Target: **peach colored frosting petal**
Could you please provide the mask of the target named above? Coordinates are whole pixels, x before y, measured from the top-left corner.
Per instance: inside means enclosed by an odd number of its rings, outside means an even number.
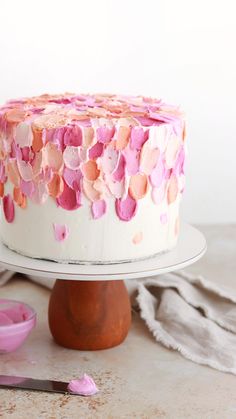
[[[138,244],[141,243],[142,239],[143,241],[143,234],[142,232],[138,232],[137,235],[136,233],[132,240],[134,244]]]
[[[32,200],[35,204],[39,204],[40,205],[46,202],[48,198],[48,189],[46,184],[42,182],[38,183],[34,183],[34,187],[35,187],[34,191],[31,197]]]
[[[17,188],[14,188],[13,191],[13,198],[17,205],[22,208],[26,208],[27,203],[26,198],[26,196],[22,193],[21,189]]]
[[[32,127],[33,135],[32,148],[34,152],[38,152],[42,149],[44,144],[43,143],[42,134],[42,130],[37,130],[36,128]]]
[[[91,127],[87,127],[85,128],[84,129],[83,144],[85,148],[87,148],[91,146],[94,138],[94,129]]]
[[[99,168],[98,170],[97,164],[95,161],[91,160],[87,161],[89,162],[84,163],[82,167],[82,171],[86,179],[91,181],[95,181],[98,177],[100,173]]]
[[[141,199],[142,198],[146,195],[148,187],[148,180],[146,175],[144,174],[137,174],[132,176],[131,176],[130,180],[129,191],[131,197],[135,200]]]
[[[28,162],[26,162],[22,160],[17,160],[17,163],[18,169],[22,179],[26,181],[31,181],[33,178],[33,170],[32,165]],[[16,184],[15,186],[17,186]]]
[[[4,195],[4,184],[0,182],[0,197],[2,198]]]
[[[16,128],[15,137],[16,145],[17,143],[20,147],[31,146],[33,141],[33,135],[31,127],[28,123],[24,122],[22,122],[18,124]]]
[[[117,214],[120,219],[124,221],[130,221],[135,215],[137,208],[137,203],[133,198],[128,195],[124,200],[118,199],[117,198],[116,203],[115,205]]]
[[[48,166],[54,171],[59,171],[62,166],[63,162],[63,157],[61,152],[54,143],[47,143],[44,149],[45,158]]]
[[[15,187],[19,187],[20,185],[20,175],[19,171],[17,167],[16,159],[9,159],[9,161],[7,167],[7,171],[9,179],[11,182]]]
[[[14,220],[15,214],[14,203],[10,195],[8,194],[3,197],[3,209],[6,220],[8,223],[12,223]]]
[[[5,183],[7,179],[5,166],[4,165],[2,161],[0,159],[0,182]]]
[[[129,140],[130,134],[130,127],[122,126],[120,126],[117,134],[116,147],[117,150],[123,150],[127,145]]]
[[[106,210],[106,202],[103,200],[99,200],[92,203],[92,208],[91,206],[92,214],[94,219],[97,219],[101,217],[105,214]]]
[[[94,182],[87,181],[86,179],[83,179],[83,190],[86,197],[91,201],[96,201],[100,199],[101,197],[101,192],[97,190],[94,186]]]
[[[56,173],[55,172],[51,181],[48,185],[49,194],[53,197],[56,198],[62,194],[64,187],[64,183],[62,177],[58,174]]]
[[[67,226],[66,225],[62,225],[54,223],[53,226],[55,239],[60,242],[65,240],[67,239],[69,234],[69,230]]]
[[[142,149],[141,153],[141,157],[140,168],[142,172],[148,174],[146,175],[150,175],[152,171],[156,165],[159,158],[160,152],[156,147],[156,149],[152,149],[148,143],[145,143],[145,144]]]
[[[169,187],[168,186],[167,196],[168,204],[169,204],[173,203],[176,199],[178,194],[178,181],[176,177],[177,176],[172,176],[170,180]]]

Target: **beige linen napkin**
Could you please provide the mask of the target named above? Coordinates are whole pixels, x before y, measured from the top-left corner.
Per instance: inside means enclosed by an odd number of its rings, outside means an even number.
[[[166,347],[179,351],[185,357],[197,363],[206,365],[219,370],[236,374],[236,293],[218,286],[202,277],[196,277],[180,270],[179,272],[143,279],[126,281],[133,309],[138,311],[156,340]],[[38,278],[32,276],[28,278],[52,289],[54,281],[43,278]],[[15,272],[3,271],[0,274],[0,285],[3,285]]]

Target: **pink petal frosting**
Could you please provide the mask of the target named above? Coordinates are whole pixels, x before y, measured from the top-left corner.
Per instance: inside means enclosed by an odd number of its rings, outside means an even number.
[[[68,186],[76,191],[79,191],[80,189],[80,183],[82,176],[82,172],[79,170],[72,170],[65,167],[63,174],[65,182],[66,182]]]
[[[150,178],[151,184],[155,187],[160,187],[165,177],[165,168],[164,161],[160,157],[156,166],[151,173]]]
[[[111,147],[107,147],[104,151],[104,153],[101,159],[102,159],[102,164],[103,170],[105,174],[109,174],[113,173],[116,169],[118,164],[119,158],[119,151],[116,150]]]
[[[106,127],[104,124],[104,126],[97,128],[96,134],[97,132],[97,138],[99,142],[103,143],[107,143],[111,140],[113,136],[115,131],[114,127],[112,128]]]
[[[3,209],[6,220],[8,223],[12,223],[14,220],[15,214],[14,203],[10,195],[9,194],[3,197]]]
[[[99,201],[94,201],[92,204],[91,211],[92,209],[92,214],[94,219],[97,219],[101,217],[105,214],[106,210],[106,202],[103,200],[97,200]]]
[[[166,213],[164,213],[160,215],[160,220],[161,224],[166,224],[168,221],[168,217]]]
[[[128,195],[125,200],[119,199],[117,199],[116,202],[115,207],[116,205],[116,212],[119,218],[124,221],[129,221],[135,216],[137,208],[137,202],[132,198]]]
[[[35,190],[35,187],[33,182],[31,181],[26,181],[22,180],[20,184],[20,186],[22,193],[26,195],[26,196],[31,198]]]
[[[67,226],[66,225],[62,225],[54,223],[53,226],[55,238],[58,241],[63,241],[67,238],[69,234],[69,230]]]
[[[70,393],[78,394],[84,396],[88,396],[96,394],[99,391],[94,381],[91,377],[84,373],[83,377],[77,380],[71,380],[68,385],[68,389]]]
[[[128,146],[123,152],[123,154],[125,158],[127,171],[129,175],[134,175],[138,172],[139,168],[139,166],[140,152],[136,150],[131,150],[130,146],[129,148]]]
[[[112,176],[115,181],[120,181],[124,178],[125,174],[125,168],[126,164],[124,156],[121,153],[117,168],[116,169]]]
[[[133,149],[140,150],[145,142],[148,138],[148,131],[145,132],[142,127],[133,127],[131,131],[131,144],[130,142],[131,149]]]

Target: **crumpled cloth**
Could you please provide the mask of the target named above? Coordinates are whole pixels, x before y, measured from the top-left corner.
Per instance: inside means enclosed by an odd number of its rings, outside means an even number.
[[[221,371],[236,374],[236,292],[216,285],[201,276],[196,277],[184,271],[142,279],[125,281],[130,295],[133,310],[137,310],[156,340],[166,347],[178,351],[185,357],[197,363],[210,366]],[[54,281],[50,279],[29,276],[30,279],[49,288],[53,287]],[[14,272],[0,270],[0,285],[4,284],[13,276]]]

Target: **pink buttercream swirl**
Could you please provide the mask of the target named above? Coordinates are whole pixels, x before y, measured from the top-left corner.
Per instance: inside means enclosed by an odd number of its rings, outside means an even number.
[[[79,379],[74,379],[69,382],[68,386],[68,390],[70,393],[77,394],[83,396],[90,396],[95,394],[99,391],[94,381],[89,375],[85,374]]]

